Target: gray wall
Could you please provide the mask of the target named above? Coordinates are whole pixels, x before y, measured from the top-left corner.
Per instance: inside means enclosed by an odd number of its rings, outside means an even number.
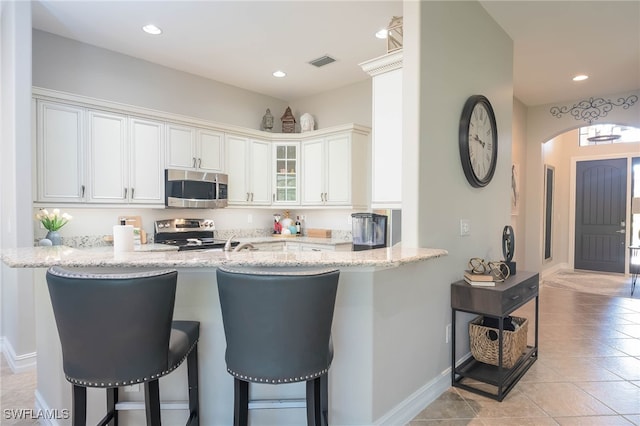
[[[275,116],[287,106],[284,101],[155,64],[139,59],[41,31],[33,30],[33,85],[39,87],[164,111],[217,122],[258,129],[266,109],[270,107]]]

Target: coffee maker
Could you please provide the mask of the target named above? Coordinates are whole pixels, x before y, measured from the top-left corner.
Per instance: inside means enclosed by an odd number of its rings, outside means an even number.
[[[352,213],[352,236],[353,240],[352,247],[352,251],[360,251],[386,247],[388,242],[387,237],[387,230],[388,216],[374,213]]]

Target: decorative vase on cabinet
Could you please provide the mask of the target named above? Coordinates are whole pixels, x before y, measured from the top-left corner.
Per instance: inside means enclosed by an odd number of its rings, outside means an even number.
[[[51,242],[53,246],[62,245],[62,238],[58,231],[48,231],[45,238],[51,241]]]

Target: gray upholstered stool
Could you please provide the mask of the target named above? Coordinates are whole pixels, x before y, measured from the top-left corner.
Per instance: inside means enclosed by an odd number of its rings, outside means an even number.
[[[317,426],[328,423],[328,371],[333,358],[333,350],[330,339],[333,315],[339,276],[339,271],[333,269],[315,270],[272,268],[234,268],[226,267],[217,269],[217,281],[227,346],[225,355],[228,372],[234,377],[234,425],[248,425],[249,383],[278,384],[306,381],[307,424]]]
[[[116,407],[119,386],[144,383],[147,426],[161,425],[158,379],[174,370],[187,358],[189,394],[189,418],[186,425],[199,425],[197,344],[199,339],[199,321],[172,321],[178,271],[169,270],[138,272],[99,269],[89,270],[52,267],[47,272],[46,277],[62,348],[63,367],[66,378],[73,386],[72,422],[74,426],[86,425],[86,387],[106,388],[107,392],[107,413],[99,424],[116,426],[119,422]]]

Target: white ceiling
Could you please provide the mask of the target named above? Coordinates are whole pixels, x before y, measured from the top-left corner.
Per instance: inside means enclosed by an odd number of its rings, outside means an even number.
[[[359,0],[355,1],[268,0],[248,1],[105,1],[89,0],[75,1],[42,0],[33,2],[33,27],[42,30],[288,101],[348,85],[369,78],[357,64],[386,53],[386,42],[375,38],[372,34],[389,23],[392,16],[402,16],[402,1]],[[640,89],[640,0],[622,1],[480,1],[484,8],[514,40],[514,95],[530,106]],[[161,36],[153,37],[142,32],[139,27],[151,21],[165,30]],[[333,56],[337,61],[322,68],[313,67],[307,62],[324,55]],[[570,78],[577,73],[588,73],[592,78],[582,83],[573,83]],[[270,74],[277,69],[287,71],[287,78],[277,79]]]

